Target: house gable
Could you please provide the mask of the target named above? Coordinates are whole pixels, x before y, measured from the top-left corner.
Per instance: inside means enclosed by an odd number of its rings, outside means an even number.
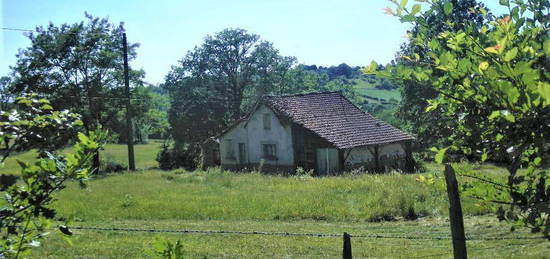
[[[222,165],[240,165],[244,167],[257,165],[263,160],[264,164],[270,165],[293,166],[294,160],[294,155],[292,143],[292,134],[290,124],[281,122],[272,109],[264,105],[259,105],[251,115],[246,119],[235,125],[220,137],[220,153]]]

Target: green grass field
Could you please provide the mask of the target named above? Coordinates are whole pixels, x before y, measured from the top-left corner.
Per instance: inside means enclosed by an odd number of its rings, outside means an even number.
[[[378,89],[368,82],[360,79],[355,79],[356,84],[354,87],[357,89],[360,94],[371,97],[384,99],[388,101],[393,98],[394,99],[398,101],[401,100],[401,95],[398,89],[394,90],[388,90]],[[369,99],[369,102],[374,102],[373,100]]]
[[[401,219],[413,216],[446,216],[446,198],[444,190],[435,190],[415,180],[416,175],[402,175],[396,174],[314,178],[268,176],[255,173],[246,173],[236,174],[215,169],[204,172],[185,172],[181,171],[165,172],[157,170],[108,176],[90,181],[88,189],[80,190],[76,184],[70,184],[67,189],[57,196],[60,201],[56,205],[61,215],[81,221],[116,220],[120,219],[143,220],[167,220],[171,219],[186,220],[239,220],[243,219],[260,220],[314,220],[359,222]],[[463,204],[466,215],[479,215],[491,212],[492,208],[479,207],[473,200],[468,200]]]
[[[147,169],[154,168],[158,166],[155,160],[157,154],[162,144],[162,140],[150,140],[148,144],[138,144],[134,145],[135,158],[136,162],[136,167],[140,169]],[[12,174],[16,175],[20,174],[20,167],[16,160],[31,162],[35,160],[37,154],[34,150],[29,152],[24,152],[8,157],[4,163],[4,167],[0,168],[0,174]],[[102,160],[113,160],[121,163],[127,165],[128,158],[127,155],[127,146],[119,144],[106,144],[104,150],[102,150],[100,156]],[[66,148],[61,151],[62,153],[71,151],[71,148]]]
[[[50,237],[41,248],[35,250],[33,254],[34,258],[122,258],[150,258],[146,254],[155,239],[182,240],[185,252],[191,258],[341,258],[342,248],[342,237],[285,236],[238,234],[160,233],[83,230],[74,230],[73,245],[69,244],[57,234]],[[208,230],[261,231],[298,233],[328,233],[337,235],[346,232],[351,234],[368,236],[377,235],[386,238],[351,237],[354,258],[452,258],[452,246],[450,240],[437,238],[450,236],[448,224],[444,218],[424,218],[414,221],[402,221],[377,223],[359,222],[334,222],[303,220],[296,221],[264,220],[120,220],[101,223],[107,227],[175,230],[179,229]],[[470,258],[550,258],[550,242],[539,239],[527,239],[479,240],[480,237],[512,238],[517,237],[537,237],[523,231],[512,233],[507,230],[508,226],[487,217],[466,217],[465,222],[466,233],[474,240],[466,241]],[[102,222],[81,222],[79,226],[97,226]],[[412,237],[424,237],[423,239],[389,238],[390,237]]]
[[[417,175],[386,174],[382,175],[351,175],[321,178],[268,176],[255,173],[230,173],[215,168],[207,171],[186,172],[182,170],[169,171],[147,170],[131,173],[97,176],[90,180],[88,189],[80,189],[76,183],[69,183],[67,188],[56,195],[57,200],[53,205],[58,211],[58,220],[71,220],[70,226],[175,230],[182,229],[205,230],[285,232],[298,233],[316,233],[364,235],[369,237],[352,237],[353,252],[356,258],[368,257],[385,258],[450,258],[452,253],[447,214],[446,191],[424,185],[416,180]],[[157,238],[182,241],[189,258],[248,257],[320,258],[341,256],[342,242],[341,237],[287,236],[241,234],[157,233],[89,230],[75,229],[70,245],[55,231],[45,239],[42,246],[33,250],[33,258],[120,258],[147,258],[146,252]],[[528,233],[524,229],[511,233],[507,224],[498,222],[489,214],[494,208],[480,206],[474,200],[463,198],[463,206],[466,217],[466,232],[473,240],[467,241],[471,258],[550,258],[550,242],[539,239],[478,240],[489,237],[539,237]],[[154,159],[160,145],[159,141],[136,146],[138,167],[145,168],[156,166]],[[125,161],[126,145],[108,145],[103,153],[115,160]],[[481,165],[476,169],[498,176],[500,168],[490,165]],[[441,172],[441,165],[428,164],[428,172]],[[23,159],[32,159],[32,153],[22,153],[17,156]],[[420,216],[417,220],[407,220],[412,214]]]

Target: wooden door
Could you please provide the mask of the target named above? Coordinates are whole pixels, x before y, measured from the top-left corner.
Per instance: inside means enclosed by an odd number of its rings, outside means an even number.
[[[333,175],[337,173],[339,169],[338,150],[334,148],[321,148],[316,150],[317,160],[317,171],[320,176],[326,175]]]

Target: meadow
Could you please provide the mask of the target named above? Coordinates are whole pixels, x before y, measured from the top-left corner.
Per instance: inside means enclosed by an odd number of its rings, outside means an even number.
[[[362,94],[362,95],[374,98],[384,99],[385,101],[389,101],[390,99],[394,99],[398,101],[401,100],[401,94],[399,90],[399,89],[390,90],[380,89],[376,88],[375,85],[372,84],[364,80],[360,79],[356,79],[355,81],[354,79],[355,85],[353,86],[357,89],[358,93]],[[370,102],[375,102],[371,99],[369,99]]]
[[[138,144],[134,145],[135,159],[137,168],[144,169],[154,168],[158,166],[155,160],[157,154],[162,144],[162,140],[157,140],[153,139],[147,144]],[[8,157],[4,163],[4,166],[0,168],[0,174],[9,174],[16,175],[20,174],[20,167],[16,160],[31,162],[35,160],[37,153],[34,149],[32,151],[16,153]],[[104,161],[115,161],[124,165],[126,165],[128,160],[127,153],[127,146],[119,144],[106,144],[99,157]],[[60,150],[60,153],[64,153],[71,152],[71,147]]]
[[[447,258],[453,256],[447,219],[447,202],[445,190],[416,181],[420,174],[405,175],[394,173],[377,175],[357,174],[319,178],[307,176],[284,177],[264,175],[257,173],[234,173],[215,168],[190,172],[184,170],[162,171],[150,168],[156,165],[154,158],[161,142],[154,141],[149,144],[136,146],[139,172],[94,176],[88,183],[88,188],[82,189],[75,183],[69,183],[67,188],[56,195],[56,201],[53,205],[58,211],[56,224],[85,227],[172,230],[188,229],[218,231],[320,233],[337,235],[347,232],[358,237],[352,237],[353,252],[355,257],[404,258],[424,257]],[[147,257],[155,239],[182,240],[185,251],[190,258],[245,257],[286,257],[341,257],[342,241],[340,236],[299,236],[243,234],[163,233],[73,229],[74,234],[69,243],[55,230],[45,239],[42,246],[33,251],[33,258],[90,258]],[[512,258],[547,258],[550,253],[550,243],[522,229],[511,233],[509,224],[497,222],[491,213],[495,208],[478,205],[475,200],[463,198],[467,235],[471,238],[468,242],[471,258],[493,257]],[[105,157],[124,162],[126,146],[109,144],[103,152]],[[476,169],[498,176],[500,168],[487,164]],[[440,165],[428,164],[428,173],[440,174],[442,169]],[[20,153],[17,157],[31,159],[32,153]]]

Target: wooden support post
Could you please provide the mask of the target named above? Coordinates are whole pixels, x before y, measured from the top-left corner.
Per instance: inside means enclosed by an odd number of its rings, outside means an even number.
[[[454,257],[456,259],[466,259],[467,257],[466,243],[462,210],[458,190],[458,185],[454,171],[450,164],[445,164],[445,177],[449,202],[449,210],[450,224],[452,237]]]
[[[346,168],[345,167],[345,150],[343,149],[337,149],[338,151],[338,173],[340,173],[344,172]]]
[[[377,173],[379,173],[381,172],[380,163],[379,149],[379,145],[375,145],[374,148],[375,169]]]
[[[351,259],[352,257],[351,237],[348,233],[344,232],[343,237],[343,259]]]
[[[414,173],[414,160],[412,156],[412,143],[411,141],[407,141],[405,144],[405,169],[407,172],[408,173]]]

